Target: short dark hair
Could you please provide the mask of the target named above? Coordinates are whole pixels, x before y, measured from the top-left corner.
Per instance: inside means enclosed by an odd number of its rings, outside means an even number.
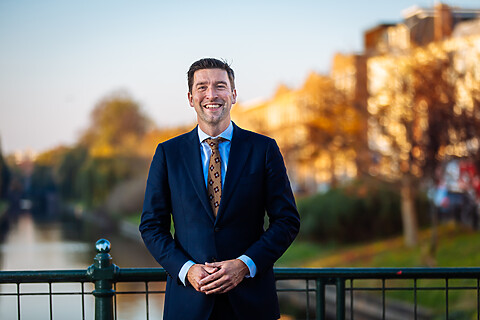
[[[194,73],[199,70],[204,69],[221,69],[226,71],[229,79],[232,90],[236,89],[234,81],[235,79],[233,70],[230,66],[226,61],[222,61],[214,58],[203,58],[193,63],[190,67],[187,73],[188,84],[188,88],[190,93],[192,92],[193,83],[194,79]]]

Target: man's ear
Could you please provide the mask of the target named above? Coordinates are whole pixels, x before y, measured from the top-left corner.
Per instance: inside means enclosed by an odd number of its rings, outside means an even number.
[[[190,106],[193,107],[193,97],[191,93],[192,92],[188,92],[188,93],[187,95]]]
[[[232,104],[235,104],[236,103],[237,93],[235,88],[232,92]]]

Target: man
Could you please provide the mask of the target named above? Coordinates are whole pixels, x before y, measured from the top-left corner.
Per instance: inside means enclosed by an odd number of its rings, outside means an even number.
[[[272,266],[293,241],[299,230],[299,217],[281,154],[274,140],[239,128],[231,121],[230,110],[236,99],[234,72],[227,63],[214,59],[202,59],[192,64],[188,72],[188,101],[196,112],[198,125],[194,130],[158,145],[149,171],[140,230],[147,248],[168,274],[164,311],[164,319],[279,319],[279,310]],[[265,211],[269,219],[269,227],[264,231]],[[175,232],[174,238],[170,232],[171,216],[173,220]]]

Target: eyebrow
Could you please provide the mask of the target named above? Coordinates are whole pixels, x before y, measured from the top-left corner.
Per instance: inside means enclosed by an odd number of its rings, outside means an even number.
[[[217,85],[219,84],[223,84],[227,85],[227,82],[222,80],[221,81],[217,81],[213,84]],[[201,81],[203,82],[199,82],[194,85],[196,86],[208,84],[208,81]]]

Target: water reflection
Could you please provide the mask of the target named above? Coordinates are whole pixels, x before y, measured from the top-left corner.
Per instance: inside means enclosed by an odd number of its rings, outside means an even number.
[[[111,230],[104,230],[94,224],[88,224],[82,220],[77,220],[72,218],[51,220],[40,219],[28,212],[16,212],[0,223],[0,270],[44,270],[85,269],[92,264],[95,253],[94,243],[98,238],[106,238],[111,241],[113,262],[121,267],[158,267],[141,242],[125,238]],[[77,292],[73,295],[53,295],[52,302],[54,319],[94,319],[94,303],[92,295],[85,295],[85,307],[82,311],[81,284],[65,283],[67,284],[52,284],[52,292]],[[123,294],[117,296],[117,319],[146,319],[146,295]],[[49,295],[41,296],[22,295],[20,299],[21,319],[50,319]],[[17,296],[0,296],[0,319],[17,319]],[[149,297],[149,316],[153,319],[161,319],[163,307],[163,295],[156,294]],[[21,284],[20,293],[31,293],[46,292],[50,290],[48,284]],[[116,290],[123,291],[145,291],[145,283],[120,284]],[[16,293],[18,287],[14,284],[0,285],[0,293]],[[93,285],[85,284],[83,290],[90,293],[93,289]],[[161,285],[150,290],[163,290],[165,285]]]
[[[41,224],[36,224],[31,214],[26,213],[19,216],[12,224],[3,244],[0,245],[0,252],[2,259],[1,270],[34,270],[57,269],[74,269],[85,268],[90,265],[93,254],[92,245],[84,242],[64,240],[62,237],[62,225],[58,222],[53,222]]]

